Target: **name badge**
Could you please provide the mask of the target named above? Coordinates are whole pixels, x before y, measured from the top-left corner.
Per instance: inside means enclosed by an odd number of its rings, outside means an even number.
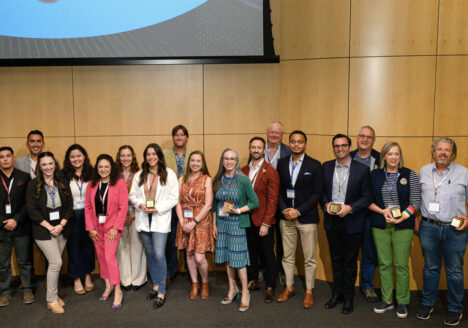
[[[440,204],[439,203],[431,202],[429,204],[429,211],[432,212],[438,213],[440,208]]]
[[[287,189],[287,198],[290,199],[294,199],[295,197],[295,190],[293,189]]]
[[[105,215],[100,215],[98,216],[99,220],[99,224],[105,224],[107,216]]]
[[[54,211],[49,213],[49,217],[50,221],[55,221],[60,219],[60,216],[59,211]]]
[[[185,209],[184,212],[184,217],[187,218],[193,218],[193,210],[191,210]]]
[[[5,207],[5,212],[6,214],[10,214],[12,213],[11,204],[6,204]]]
[[[75,205],[76,209],[84,209],[85,207],[85,201],[77,201]]]
[[[219,207],[218,210],[218,216],[223,217],[229,217],[229,213],[224,211],[222,207]]]
[[[146,207],[149,208],[154,208],[154,200],[146,200]]]

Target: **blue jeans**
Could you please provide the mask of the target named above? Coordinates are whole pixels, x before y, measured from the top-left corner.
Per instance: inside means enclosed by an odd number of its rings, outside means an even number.
[[[150,274],[154,286],[159,286],[158,290],[159,294],[166,294],[166,284],[167,266],[165,254],[165,249],[168,233],[150,232],[145,232],[141,231],[140,234],[144,247]]]
[[[361,254],[361,274],[360,287],[365,290],[368,289],[374,289],[374,285],[373,281],[375,273],[376,268],[378,265],[378,260],[373,235],[372,233],[370,219],[365,219],[365,229],[363,232],[363,238]]]
[[[463,260],[468,238],[468,231],[458,231],[450,225],[438,226],[425,221],[421,221],[419,234],[425,262],[423,273],[423,286],[421,303],[430,306],[434,306],[438,296],[438,288],[440,276],[440,271],[443,259],[446,271],[447,281],[447,292],[448,310],[459,313],[463,312],[463,307],[462,303],[464,295],[464,289]]]

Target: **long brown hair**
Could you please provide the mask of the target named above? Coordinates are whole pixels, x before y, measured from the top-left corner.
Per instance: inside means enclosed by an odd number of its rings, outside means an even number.
[[[36,173],[37,173],[35,181],[36,181],[36,189],[34,193],[34,198],[39,199],[42,191],[45,185],[45,182],[42,170],[40,168],[40,164],[42,159],[46,157],[51,157],[56,165],[57,162],[52,152],[43,152],[38,155],[38,161],[36,167]],[[54,170],[54,175],[53,177],[54,183],[57,187],[60,193],[64,195],[69,195],[70,193],[66,183],[64,179],[57,169],[57,166]]]
[[[130,166],[130,170],[132,173],[136,173],[139,169],[137,158],[136,158],[134,149],[129,145],[124,145],[120,146],[116,155],[115,163],[116,165],[117,171],[119,176],[121,176],[123,171],[122,165],[120,161],[120,155],[122,150],[126,149],[130,150],[132,157],[132,161]]]
[[[153,148],[158,158],[158,173],[160,180],[161,185],[165,185],[167,180],[167,172],[165,160],[163,152],[160,146],[156,143],[152,143],[147,145],[144,151],[143,156],[144,160],[142,164],[142,171],[139,182],[139,186],[143,185],[147,178],[149,173],[149,164],[147,161],[146,156],[149,148]]]
[[[184,184],[188,184],[189,178],[192,171],[189,165],[190,164],[190,160],[193,155],[200,155],[202,160],[202,165],[201,172],[204,176],[205,175],[211,176],[209,175],[208,166],[207,168],[205,157],[202,151],[196,150],[194,151],[192,151],[189,156],[186,165],[186,171],[185,169],[186,174],[184,176]]]

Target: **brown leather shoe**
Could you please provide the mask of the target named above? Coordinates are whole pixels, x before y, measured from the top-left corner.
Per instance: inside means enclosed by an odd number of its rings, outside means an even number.
[[[59,296],[57,299],[57,300],[59,304],[63,307],[65,307],[66,304],[65,303]]]
[[[209,296],[209,291],[210,293],[209,286],[209,282],[202,282],[201,291],[200,295],[201,299],[207,299]]]
[[[313,294],[312,290],[306,290],[306,292],[304,296],[303,305],[305,309],[308,309],[312,307],[314,303]]]
[[[267,303],[271,303],[274,299],[274,292],[273,288],[269,287],[268,286],[266,293],[264,301]]]
[[[248,285],[248,289],[254,291],[260,290],[260,284],[258,280],[253,280],[249,281]]]
[[[65,312],[63,308],[58,302],[53,302],[55,303],[47,303],[47,308],[51,310],[53,313],[58,314],[63,314]]]
[[[34,295],[31,290],[30,292],[29,290],[23,293],[23,303],[26,304],[30,304],[34,302],[35,300]]]
[[[276,301],[280,303],[285,302],[291,297],[295,295],[295,291],[294,287],[286,287],[278,297]]]
[[[192,282],[192,285],[189,296],[190,299],[196,299],[198,296],[199,287],[199,282]]]

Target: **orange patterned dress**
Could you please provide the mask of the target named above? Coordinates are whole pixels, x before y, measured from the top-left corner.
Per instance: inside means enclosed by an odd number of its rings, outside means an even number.
[[[185,234],[179,221],[177,229],[176,240],[176,245],[178,249],[185,249],[199,253],[213,252],[214,248],[212,217],[210,211],[205,217],[199,220],[199,222],[190,233]],[[205,204],[206,180],[209,176],[205,175],[201,175],[201,176],[192,181],[188,184],[183,184],[180,193],[180,199],[182,210],[187,209],[193,209],[193,217],[196,218]],[[186,224],[192,221],[193,219],[183,217],[183,223]]]

